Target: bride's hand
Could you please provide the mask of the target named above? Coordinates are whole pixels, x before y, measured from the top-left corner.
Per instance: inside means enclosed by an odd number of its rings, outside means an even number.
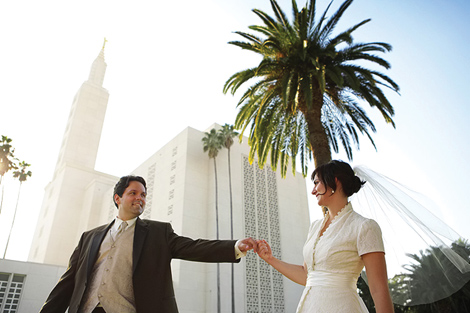
[[[261,258],[267,262],[271,259],[273,258],[272,251],[268,243],[264,240],[257,240],[258,251],[257,252],[260,258]]]

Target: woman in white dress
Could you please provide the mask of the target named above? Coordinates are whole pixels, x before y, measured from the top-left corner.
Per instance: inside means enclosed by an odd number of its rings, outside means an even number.
[[[340,313],[369,312],[357,292],[356,282],[365,265],[370,290],[377,313],[386,313],[393,312],[393,307],[387,282],[387,274],[381,230],[375,221],[363,217],[354,211],[347,198],[358,191],[364,183],[355,174],[349,164],[341,161],[332,161],[317,168],[312,175],[314,186],[312,193],[317,199],[318,205],[327,208],[324,218],[312,223],[303,251],[304,259],[304,265],[298,265],[287,263],[273,257],[270,246],[263,240],[258,240],[258,255],[265,261],[285,276],[295,282],[305,286],[302,296],[297,309],[297,313]]]

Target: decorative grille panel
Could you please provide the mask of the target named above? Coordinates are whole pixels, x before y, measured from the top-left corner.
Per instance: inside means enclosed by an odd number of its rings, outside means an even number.
[[[279,214],[277,192],[276,174],[267,166],[262,170],[257,165],[250,165],[248,157],[243,157],[244,200],[245,236],[249,237],[265,239],[270,243],[273,253],[276,258],[281,258]],[[246,313],[269,313],[285,313],[284,298],[283,276],[266,263],[253,254],[248,254],[246,258]]]

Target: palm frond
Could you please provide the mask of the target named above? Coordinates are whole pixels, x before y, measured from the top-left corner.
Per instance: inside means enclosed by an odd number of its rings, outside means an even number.
[[[262,45],[262,41],[260,38],[248,33],[244,32],[236,31],[235,33],[252,42],[256,44]],[[229,42],[229,44],[233,44],[239,41],[231,41],[233,42]]]
[[[248,70],[241,71],[236,73],[230,77],[224,85],[223,90],[224,93],[227,93],[230,88],[231,90],[231,94],[234,95],[235,93],[241,85],[250,79],[254,77],[256,72],[254,71],[257,69],[246,69]]]
[[[325,39],[329,37],[339,21],[343,14],[346,10],[351,4],[353,0],[346,0],[340,7],[333,15],[322,29],[319,35],[320,42],[321,41],[325,41]],[[325,14],[332,3],[331,1],[326,11],[325,12]]]
[[[289,22],[287,18],[284,13],[275,0],[271,0],[271,6],[279,23],[284,27],[290,27]]]
[[[302,9],[297,6],[296,0],[292,1],[293,20],[291,24],[276,0],[270,0],[273,13],[273,17],[260,10],[252,10],[261,19],[261,24],[248,27],[258,35],[237,32],[246,42],[234,40],[231,44],[260,55],[262,59],[256,67],[241,71],[231,76],[224,85],[223,91],[234,93],[243,85],[252,82],[240,98],[237,106],[239,110],[234,127],[248,133],[250,149],[250,163],[257,157],[260,167],[269,161],[274,169],[280,167],[281,174],[285,176],[289,163],[294,169],[300,164],[303,176],[307,173],[306,166],[311,159],[321,163],[331,160],[331,150],[338,152],[341,146],[346,152],[348,158],[352,158],[353,148],[359,149],[360,134],[366,136],[375,148],[371,134],[377,130],[359,103],[366,102],[381,113],[385,121],[393,125],[394,109],[382,90],[384,86],[398,93],[398,84],[385,74],[368,68],[362,64],[377,65],[389,70],[391,64],[380,55],[391,50],[391,45],[382,42],[354,43],[352,34],[371,20],[366,19],[334,35],[334,30],[353,0],[345,0],[331,17],[327,17],[332,1],[321,15],[316,16],[316,0],[309,0]]]

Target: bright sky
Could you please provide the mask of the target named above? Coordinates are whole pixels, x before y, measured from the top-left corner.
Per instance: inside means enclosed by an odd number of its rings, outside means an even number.
[[[91,65],[101,49],[104,36],[108,41],[105,51],[105,58],[108,66],[104,84],[110,95],[97,163],[96,170],[118,176],[127,174],[189,125],[202,131],[214,123],[234,123],[238,97],[222,94],[223,83],[235,72],[256,65],[259,58],[226,42],[240,39],[233,31],[248,31],[247,26],[261,23],[250,9],[259,8],[272,15],[268,0],[217,1],[213,0],[182,0],[177,5],[170,1],[98,1],[84,0],[77,2],[24,0],[20,1],[4,1],[0,6],[0,37],[3,44],[0,59],[0,134],[12,138],[17,157],[31,164],[32,177],[23,184],[18,213],[7,256],[11,259],[26,260],[42,201],[44,187],[51,180],[73,97],[88,76]],[[396,111],[396,130],[386,124],[376,112],[368,111],[378,129],[374,137],[378,152],[363,138],[360,152],[355,152],[354,164],[365,164],[429,196],[442,206],[446,221],[463,237],[470,238],[467,182],[470,166],[466,159],[470,153],[469,124],[470,108],[468,94],[469,52],[470,4],[465,0],[438,0],[392,1],[356,0],[345,14],[337,30],[343,30],[367,18],[373,20],[354,33],[357,42],[385,41],[393,45],[394,50],[383,57],[392,63],[392,70],[385,72],[401,86],[400,96],[390,92],[389,97]],[[0,250],[2,257],[13,215],[19,183],[6,178],[4,203],[0,218]],[[320,212],[313,197],[309,199],[312,219],[319,218]],[[280,5],[291,18],[291,0],[281,0]],[[317,12],[322,12],[329,1],[319,0]],[[336,0],[331,14],[342,1]]]

